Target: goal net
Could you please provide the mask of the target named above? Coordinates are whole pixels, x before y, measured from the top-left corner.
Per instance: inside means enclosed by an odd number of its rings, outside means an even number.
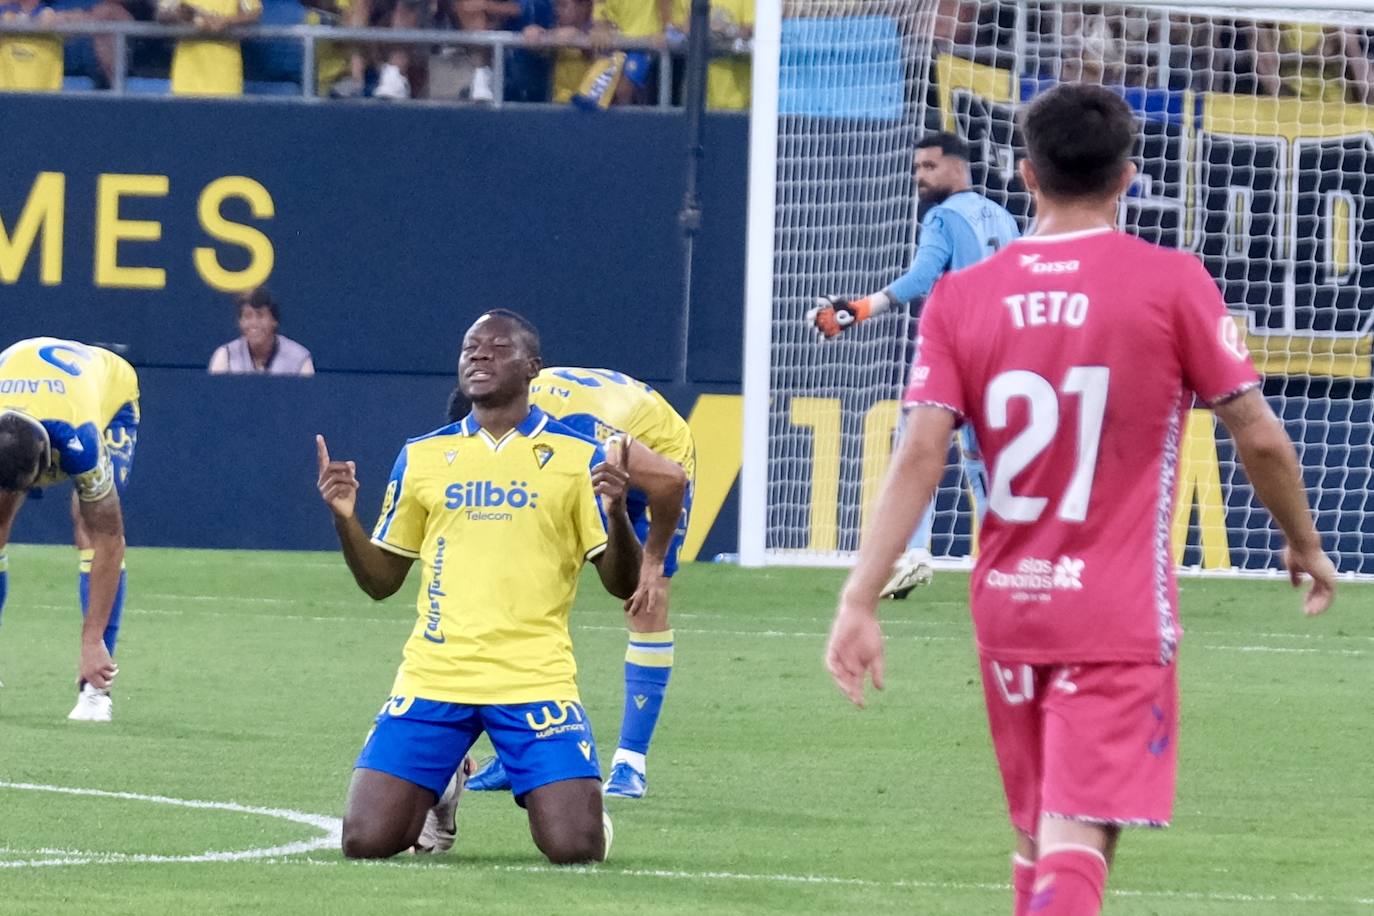
[[[1060,81],[1093,81],[1119,89],[1139,118],[1138,179],[1119,209],[1120,226],[1144,238],[1197,253],[1217,281],[1265,380],[1264,390],[1296,443],[1324,542],[1342,571],[1374,576],[1374,425],[1370,395],[1371,341],[1374,337],[1374,47],[1374,11],[1295,8],[1089,4],[1002,0],[789,0],[782,8],[774,60],[761,14],[756,61],[746,362],[746,470],[741,495],[741,551],[744,562],[839,564],[851,559],[890,455],[918,305],[856,325],[836,340],[822,340],[803,318],[820,294],[861,296],[884,288],[907,269],[920,238],[912,171],[913,144],[923,133],[949,130],[969,142],[974,187],[1008,208],[1026,228],[1031,203],[1014,170],[1023,151],[1015,120],[1021,106]],[[1278,567],[1278,534],[1240,471],[1227,435],[1208,411],[1197,409],[1188,420],[1173,531],[1178,562],[1208,570],[1258,570]],[[965,563],[976,549],[976,525],[954,449],[937,497],[932,549],[937,558]]]

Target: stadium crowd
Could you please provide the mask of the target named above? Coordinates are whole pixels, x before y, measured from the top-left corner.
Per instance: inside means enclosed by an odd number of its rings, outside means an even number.
[[[476,46],[320,42],[316,57],[316,94],[336,97],[427,98],[492,103],[500,90],[504,101],[570,103],[589,109],[652,103],[659,98],[658,79],[671,78],[674,98],[681,98],[681,67],[665,78],[658,71],[659,49],[685,53],[690,0],[9,0],[0,4],[0,21],[31,23],[146,21],[193,26],[205,35],[175,40],[131,39],[126,92],[212,96],[301,95],[303,43],[293,39],[239,39],[232,30],[247,25],[326,25],[382,29],[432,29],[515,33],[517,47],[502,48],[504,79],[496,86],[492,47]],[[116,63],[113,36],[74,37],[0,34],[0,91],[100,90],[114,83]],[[707,105],[720,110],[745,110],[749,105],[750,70],[747,56],[724,54],[709,64]],[[752,37],[754,0],[711,0],[710,31],[719,47]],[[614,50],[616,39],[641,39],[654,49]]]
[[[1026,8],[1026,58],[1036,63],[1024,69],[1035,75],[1069,81],[1100,82],[1107,85],[1145,86],[1330,101],[1370,102],[1374,84],[1370,55],[1374,48],[1370,30],[1315,22],[1268,22],[1117,5],[1028,2]],[[937,47],[981,62],[1012,66],[1016,36],[1017,3],[973,0],[938,0],[934,28]]]

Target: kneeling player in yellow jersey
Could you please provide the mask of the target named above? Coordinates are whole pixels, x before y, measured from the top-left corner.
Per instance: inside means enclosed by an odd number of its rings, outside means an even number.
[[[70,477],[74,485],[73,512],[76,546],[81,552],[79,591],[85,621],[82,628],[77,703],[68,718],[81,721],[110,721],[113,713],[109,688],[118,669],[113,660],[125,596],[123,524],[120,497],[130,472],[139,419],[137,377],[131,365],[107,350],[57,338],[32,338],[15,343],[0,354],[0,610],[7,592],[7,560],[5,552],[14,520],[27,495]]]
[[[645,550],[639,589],[647,600],[626,607],[630,637],[624,665],[625,697],[620,737],[605,790],[608,796],[639,798],[646,792],[646,757],[665,697],[674,661],[674,640],[668,618],[668,580],[677,570],[679,553],[686,534],[691,509],[695,466],[695,447],[688,423],[651,387],[618,371],[553,366],[542,370],[530,387],[531,402],[572,429],[603,442],[613,435],[630,435],[642,453],[635,456],[628,510]],[[511,784],[498,758],[494,758],[467,783],[472,790],[507,790]],[[450,403],[450,419],[456,419],[462,392],[456,391]]]
[[[415,559],[423,565],[417,619],[391,692],[357,761],[343,823],[342,850],[350,858],[385,858],[417,845],[440,850],[452,845],[462,776],[454,774],[478,735],[486,731],[510,772],[517,801],[527,809],[534,843],[558,865],[604,860],[609,844],[609,820],[603,812],[599,765],[590,724],[579,701],[568,621],[583,560],[592,559],[608,592],[629,600],[638,584],[641,554],[626,508],[627,448],[615,442],[609,462],[604,451],[529,404],[529,385],[541,367],[539,340],[532,326],[513,312],[495,311],[481,317],[463,337],[458,381],[474,409],[464,420],[407,442],[396,461],[370,541],[355,515],[357,483],[353,462],[331,461],[323,438],[318,438],[320,494],[332,511],[346,561],[362,591],[379,600],[397,592]],[[420,837],[428,812],[436,806],[437,836]]]

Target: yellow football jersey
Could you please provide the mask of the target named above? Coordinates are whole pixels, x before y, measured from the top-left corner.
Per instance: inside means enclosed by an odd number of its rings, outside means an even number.
[[[653,36],[662,33],[663,27],[658,7],[657,0],[597,0],[593,13],[593,21],[610,23],[625,37],[634,38]]]
[[[708,68],[706,103],[709,108],[719,110],[748,110],[751,99],[751,69],[749,57],[726,57],[711,58]],[[752,34],[755,18],[755,0],[710,0],[710,14],[713,31],[729,34]],[[674,15],[679,23],[687,24],[690,17],[690,0],[674,0]]]
[[[695,475],[695,447],[688,423],[651,387],[627,375],[612,370],[563,367],[550,367],[541,371],[530,386],[530,401],[575,431],[603,443],[612,435],[623,432],[629,434],[657,453],[681,465],[691,479]]]
[[[60,37],[37,35],[7,35],[0,38],[0,91],[56,91],[62,88],[64,62],[63,41]],[[0,21],[21,21],[38,18],[37,14],[45,7],[39,7],[30,14],[13,5],[0,5]]]
[[[171,70],[171,92],[178,95],[221,96],[237,96],[243,93],[243,73],[242,58],[239,41],[183,39],[176,43]],[[199,13],[221,16],[232,16],[261,9],[261,0],[181,0],[181,5],[187,6]]]
[[[37,483],[41,488],[71,476],[81,499],[88,501],[103,498],[114,484],[113,469],[104,441],[104,431],[121,407],[137,402],[139,395],[137,377],[131,365],[109,350],[57,338],[34,338],[19,341],[0,353],[0,410],[19,410],[41,421],[48,432],[54,457],[48,472]]]
[[[533,407],[525,421],[497,441],[470,418],[407,442],[395,464],[372,539],[382,549],[419,560],[421,571],[417,622],[406,644],[392,695],[468,704],[509,704],[550,700],[579,700],[568,620],[583,562],[606,549],[606,523],[591,484],[590,469],[605,458],[602,450]]]
[[[562,104],[568,103],[580,90],[591,63],[587,55],[579,49],[560,49],[556,52],[552,75],[552,102]]]

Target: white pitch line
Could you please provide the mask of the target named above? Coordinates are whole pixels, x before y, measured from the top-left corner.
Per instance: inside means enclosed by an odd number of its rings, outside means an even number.
[[[242,850],[214,851],[185,855],[105,853],[88,853],[71,850],[29,850],[26,854],[44,856],[48,858],[0,861],[0,869],[6,869],[68,865],[138,863],[227,862],[269,859],[297,855],[339,845],[342,822],[338,818],[285,809],[245,805],[239,803],[190,800],[163,796],[18,782],[0,781],[0,790],[7,789],[143,802],[203,810],[214,810],[282,819],[316,828],[324,832],[322,837],[267,847]]]
[[[490,870],[509,873],[586,876],[592,878],[623,877],[697,881],[721,881],[859,887],[882,889],[908,889],[979,892],[1009,894],[1010,886],[1004,883],[925,881],[914,879],[883,880],[812,874],[801,875],[629,868],[614,868],[605,866],[561,867],[542,865],[477,865],[460,861],[429,858],[421,860],[401,858],[355,862],[336,860],[302,859],[288,860],[280,859],[268,860],[263,864],[294,864],[331,867],[388,867],[425,869],[467,867],[475,871]],[[1108,888],[1108,895],[1126,898],[1184,900],[1239,904],[1273,903],[1374,906],[1374,898],[1341,898],[1308,894],[1270,894],[1256,893],[1122,889]]]
[[[134,615],[224,617],[240,620],[247,616],[259,616],[273,620],[314,623],[367,624],[398,626],[410,622],[409,613],[383,618],[364,616],[280,614],[249,615],[227,612],[200,610],[190,612],[180,609],[131,606],[127,612]],[[1210,650],[1234,652],[1362,657],[1372,654],[1371,650],[1328,647],[1293,647],[1254,645],[1229,645],[1186,641],[1182,644]],[[824,640],[829,632],[815,631],[749,630],[674,627],[675,632],[686,635],[758,638],[795,638]],[[918,634],[888,635],[889,640],[896,638],[930,641],[961,642],[972,640],[967,633],[957,636]],[[1340,637],[1327,634],[1231,634],[1284,638],[1374,639],[1374,637]],[[605,631],[624,632],[624,626],[574,624],[571,629],[579,631]],[[65,610],[66,606],[46,604],[30,605],[41,610]],[[1193,633],[1194,637],[1224,635],[1219,633]],[[912,621],[884,621],[884,623],[906,623]],[[948,626],[959,626],[951,622]]]

